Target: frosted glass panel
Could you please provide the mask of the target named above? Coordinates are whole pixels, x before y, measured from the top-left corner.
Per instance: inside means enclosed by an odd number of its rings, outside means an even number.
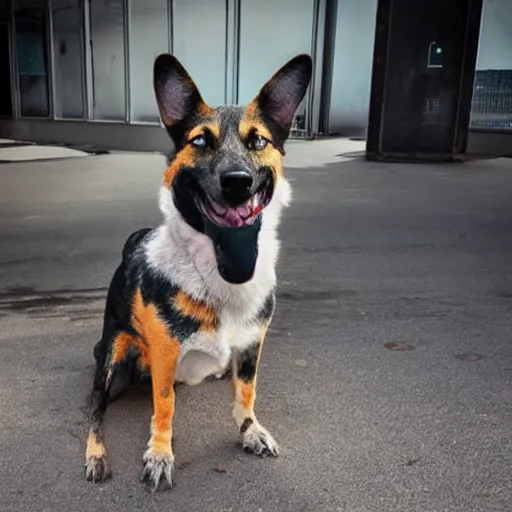
[[[212,106],[224,104],[225,100],[226,85],[225,81],[226,61],[226,2],[218,0],[175,0],[173,5],[174,9],[173,28],[173,50],[175,55],[184,65],[192,76],[199,88],[205,101]]]
[[[240,29],[239,84],[238,104],[246,104],[251,101],[265,81],[281,66],[289,59],[300,53],[306,53],[311,54],[311,39],[313,23],[314,0],[241,0]]]
[[[92,43],[93,100],[93,118],[103,120],[125,120],[125,71],[124,38],[124,23],[123,0],[90,0],[91,35]],[[152,37],[149,32],[148,38]]]
[[[83,81],[83,55],[82,12],[80,6],[80,0],[52,0],[54,59],[55,72],[54,76],[55,94],[55,116],[59,118],[83,118],[84,114]]]
[[[153,64],[156,56],[161,53],[169,51],[169,44],[168,0],[131,0],[130,5],[130,82],[131,104],[131,117],[133,121],[158,122],[159,118],[153,87]]]
[[[337,13],[331,97],[329,118],[330,130],[335,132],[362,133],[368,121],[372,69],[377,7],[377,0],[339,0]]]

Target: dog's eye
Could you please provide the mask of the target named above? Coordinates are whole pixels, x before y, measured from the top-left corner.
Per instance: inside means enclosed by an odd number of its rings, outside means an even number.
[[[206,139],[204,135],[199,135],[195,137],[189,142],[193,145],[199,148],[203,148],[205,147],[207,143]]]
[[[252,149],[259,151],[265,149],[265,148],[268,144],[268,140],[258,135],[251,139],[249,143],[249,148]]]

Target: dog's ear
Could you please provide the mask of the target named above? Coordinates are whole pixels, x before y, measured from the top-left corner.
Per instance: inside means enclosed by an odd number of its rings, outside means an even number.
[[[179,127],[186,120],[200,111],[204,113],[210,109],[205,103],[197,87],[191,77],[180,62],[173,56],[167,53],[160,54],[155,60],[153,80],[155,93],[160,114],[162,121],[170,134],[174,139],[179,133]]]
[[[306,54],[301,54],[292,59],[282,66],[263,86],[254,100],[257,104],[261,113],[277,127],[284,138],[288,137],[295,113],[304,96],[311,79],[312,71],[312,60],[310,56]]]

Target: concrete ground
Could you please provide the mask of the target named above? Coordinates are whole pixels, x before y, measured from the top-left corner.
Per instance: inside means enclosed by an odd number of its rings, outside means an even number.
[[[150,390],[141,386],[109,407],[106,418],[106,442],[114,474],[113,481],[98,486],[83,479],[83,458],[87,428],[85,404],[93,373],[92,346],[99,337],[106,289],[127,234],[161,220],[156,201],[164,160],[160,155],[118,154],[51,159],[47,152],[37,161],[0,164],[0,448],[3,470],[0,480],[0,511],[201,511],[496,512],[512,510],[512,165],[509,159],[484,160],[448,165],[371,164],[357,157],[362,143],[322,141],[293,143],[288,146],[287,173],[295,190],[294,201],[283,217],[278,306],[261,362],[257,413],[281,444],[283,454],[276,460],[262,460],[241,452],[230,412],[231,394],[227,381],[178,388],[174,446],[177,464],[174,490],[151,496],[138,481],[151,415]]]

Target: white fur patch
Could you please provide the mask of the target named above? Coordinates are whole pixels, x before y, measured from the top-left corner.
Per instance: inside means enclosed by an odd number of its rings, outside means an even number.
[[[185,341],[181,348],[177,366],[175,380],[191,386],[199,384],[208,376],[224,371],[230,363],[231,354],[234,349],[241,350],[256,343],[259,339],[260,333],[260,326],[254,323],[245,325],[243,329],[232,322],[230,317],[223,319],[221,315],[219,330],[215,333],[203,332],[196,332]]]
[[[270,433],[256,421],[254,422],[243,435],[242,445],[245,450],[260,456],[267,455],[277,457],[279,454],[280,449],[278,444]]]
[[[203,381],[206,377],[219,372],[225,369],[229,363],[231,352],[227,344],[218,339],[217,333],[201,332],[199,331],[188,338],[181,348],[176,371],[175,380],[190,385],[196,385]]]

